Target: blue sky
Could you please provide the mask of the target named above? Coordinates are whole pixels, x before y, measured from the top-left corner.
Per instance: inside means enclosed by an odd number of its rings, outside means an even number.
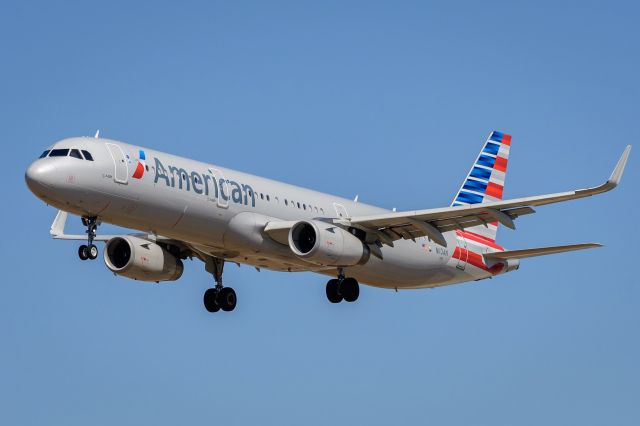
[[[93,134],[99,127],[103,136],[215,163],[384,206],[411,209],[448,205],[491,129],[513,134],[505,197],[525,196],[596,185],[607,177],[626,144],[638,142],[639,8],[634,2],[228,2],[19,2],[0,5],[0,97],[3,195],[2,294],[0,298],[0,423],[13,425],[266,424],[441,424],[445,425],[640,424],[639,289],[635,268],[638,234],[638,152],[633,152],[620,189],[599,197],[539,208],[537,214],[519,219],[517,232],[501,229],[498,242],[510,248],[594,241],[606,244],[601,249],[528,260],[517,273],[482,282],[432,290],[393,292],[364,286],[357,304],[330,305],[324,298],[324,276],[259,272],[249,267],[228,266],[224,280],[238,291],[239,305],[232,314],[210,315],[201,307],[202,294],[211,281],[202,264],[190,261],[180,282],[162,285],[141,284],[111,275],[101,262],[79,262],[75,243],[50,241],[48,229],[55,212],[30,194],[23,181],[25,167],[49,144],[64,137]]]

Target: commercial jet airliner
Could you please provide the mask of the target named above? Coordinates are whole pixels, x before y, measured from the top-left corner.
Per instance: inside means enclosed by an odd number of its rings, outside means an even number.
[[[95,259],[99,255],[95,241],[106,241],[103,258],[107,268],[115,274],[136,280],[157,282],[178,280],[183,272],[183,260],[197,258],[213,276],[215,284],[204,293],[204,306],[210,312],[234,310],[237,300],[235,290],[222,284],[223,266],[227,262],[280,271],[310,271],[331,276],[326,285],[326,296],[331,303],[354,302],[359,298],[359,283],[397,290],[435,287],[489,278],[518,269],[520,259],[601,246],[593,243],[511,250],[506,250],[495,241],[499,225],[513,229],[515,218],[534,213],[533,207],[595,195],[611,190],[619,184],[631,147],[627,146],[608,180],[600,186],[546,195],[502,200],[511,142],[511,135],[495,131],[490,134],[449,207],[397,212],[318,192],[202,162],[95,136],[64,139],[50,146],[27,169],[25,177],[29,189],[44,202],[59,209],[50,229],[53,238],[87,241],[77,249],[80,260]],[[97,235],[97,229],[102,221],[139,231],[129,235]],[[80,216],[87,235],[68,235],[64,231],[68,213]]]

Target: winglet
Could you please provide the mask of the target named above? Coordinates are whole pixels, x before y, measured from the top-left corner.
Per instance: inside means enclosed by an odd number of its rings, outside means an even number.
[[[586,196],[590,196],[606,192],[616,188],[620,181],[628,159],[631,149],[631,145],[627,145],[627,146],[620,157],[612,173],[607,181],[599,186],[591,188],[576,190],[575,193],[581,197]]]
[[[54,238],[57,237],[63,236],[67,218],[68,213],[65,211],[59,210],[52,224],[50,229],[50,233]]]
[[[627,145],[615,167],[610,177],[607,182],[610,186],[614,187],[618,185],[620,181],[625,167],[631,150],[631,145]]]
[[[65,234],[65,229],[68,213],[65,211],[59,210],[57,214],[52,223],[50,230],[50,234],[53,239],[62,240],[72,240],[87,241],[87,235],[79,234]],[[113,237],[113,235],[97,235],[94,237],[94,241],[107,241]]]

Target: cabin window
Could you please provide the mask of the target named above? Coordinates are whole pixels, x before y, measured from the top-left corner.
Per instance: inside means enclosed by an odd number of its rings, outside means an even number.
[[[50,153],[50,157],[64,157],[68,156],[69,152],[69,149],[52,149]]]
[[[50,150],[47,150],[45,151],[41,154],[39,158],[41,159],[42,158],[48,157],[46,156],[49,154]]]
[[[148,173],[149,170],[149,166],[147,165],[145,165],[145,168]]]
[[[270,197],[267,193],[266,197],[267,201],[270,201]]]
[[[306,210],[306,204],[303,204],[303,210],[307,211]]]
[[[77,149],[71,149],[70,154],[70,156],[79,159],[83,159],[81,155],[79,150]]]
[[[301,207],[299,202],[297,202],[297,206],[299,210]]]
[[[288,206],[288,201],[286,198],[284,201],[285,206]]]
[[[264,194],[262,193],[260,193],[260,197],[263,201],[264,199]]]

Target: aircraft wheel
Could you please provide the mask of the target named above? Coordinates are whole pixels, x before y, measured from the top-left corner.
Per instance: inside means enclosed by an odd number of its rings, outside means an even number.
[[[349,302],[353,302],[357,300],[359,296],[359,285],[356,279],[352,278],[345,278],[340,285],[340,292],[345,301]]]
[[[86,246],[88,245],[80,245],[78,249],[78,255],[81,260],[87,260],[89,257],[89,248]]]
[[[220,307],[217,302],[217,297],[219,292],[215,288],[210,288],[205,291],[203,298],[204,305],[207,311],[213,313],[219,311]]]
[[[338,303],[342,301],[343,297],[339,291],[339,283],[337,279],[332,279],[327,282],[326,289],[326,293],[328,300],[332,303]]]
[[[218,294],[218,302],[222,310],[228,312],[232,311],[235,309],[237,301],[237,297],[235,292],[232,288],[228,287],[224,287]]]
[[[92,244],[91,243],[88,247],[87,245],[88,258],[92,260],[96,259],[98,255],[98,249],[96,245]]]

